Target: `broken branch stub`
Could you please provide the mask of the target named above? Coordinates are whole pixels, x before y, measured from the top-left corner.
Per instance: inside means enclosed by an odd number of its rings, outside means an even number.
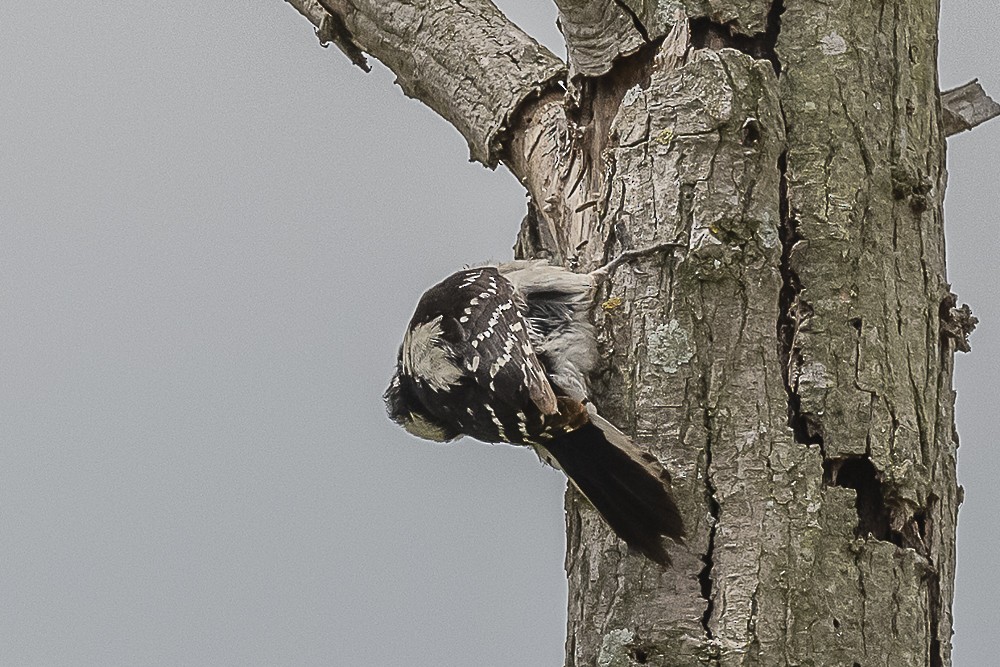
[[[941,102],[943,114],[942,119],[945,133],[948,137],[972,129],[977,126],[1000,115],[1000,105],[986,94],[977,79],[958,87],[941,93]]]

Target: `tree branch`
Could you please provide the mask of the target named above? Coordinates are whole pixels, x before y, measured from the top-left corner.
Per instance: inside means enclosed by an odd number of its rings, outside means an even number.
[[[1000,116],[1000,105],[988,96],[976,79],[962,86],[941,93],[941,102],[943,113],[943,120],[945,135],[950,136],[969,130],[995,117]]]
[[[559,13],[559,25],[567,45],[571,75],[598,76],[609,72],[615,58],[634,52],[645,43],[644,33],[645,29],[641,32],[632,17],[622,5],[606,0],[555,0]]]
[[[524,101],[548,90],[557,89],[566,72],[563,62],[512,23],[488,0],[425,0],[405,3],[398,0],[285,0],[317,27],[321,42],[335,42],[357,65],[365,67],[363,51],[378,59],[397,75],[397,81],[406,95],[421,100],[457,128],[469,143],[471,157],[492,168],[497,164],[503,146]]]

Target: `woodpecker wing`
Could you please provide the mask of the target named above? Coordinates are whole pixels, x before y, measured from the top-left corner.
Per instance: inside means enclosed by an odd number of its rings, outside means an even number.
[[[555,394],[531,342],[529,324],[523,313],[524,304],[520,302],[510,282],[491,266],[467,271],[459,287],[471,296],[459,319],[467,317],[472,327],[465,331],[477,332],[465,338],[466,346],[454,350],[459,353],[478,384],[488,388],[490,394],[501,397],[526,394],[541,414],[552,415],[557,409]]]

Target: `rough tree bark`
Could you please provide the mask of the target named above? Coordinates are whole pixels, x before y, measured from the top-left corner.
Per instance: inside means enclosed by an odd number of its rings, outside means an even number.
[[[670,0],[556,0],[569,55],[568,67],[512,24],[487,0],[287,0],[316,26],[321,40],[336,43],[361,67],[366,52],[392,68],[405,92],[434,108],[467,138],[473,158],[493,167],[500,160],[520,178],[532,198],[516,251],[590,269],[622,249],[674,243],[673,250],[617,270],[596,311],[606,365],[595,381],[595,401],[611,419],[660,456],[671,471],[689,530],[687,544],[673,547],[674,568],[664,571],[627,551],[572,489],[567,492],[569,607],[566,665],[949,665],[956,515],[961,496],[955,478],[952,360],[975,320],[958,305],[945,279],[942,215],[945,134],[967,129],[997,112],[980,90],[957,90],[945,115],[936,78],[937,0]]]

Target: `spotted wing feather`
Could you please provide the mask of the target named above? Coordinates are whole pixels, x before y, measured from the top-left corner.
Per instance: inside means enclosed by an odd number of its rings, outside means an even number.
[[[477,383],[499,398],[517,396],[516,404],[524,400],[525,391],[537,410],[544,414],[553,414],[557,411],[556,399],[543,367],[534,350],[530,336],[529,325],[523,313],[523,306],[510,283],[494,267],[484,267],[469,272],[476,277],[462,288],[471,295],[466,316],[470,317],[471,331],[479,332],[467,340],[467,347],[456,349],[465,359]]]

